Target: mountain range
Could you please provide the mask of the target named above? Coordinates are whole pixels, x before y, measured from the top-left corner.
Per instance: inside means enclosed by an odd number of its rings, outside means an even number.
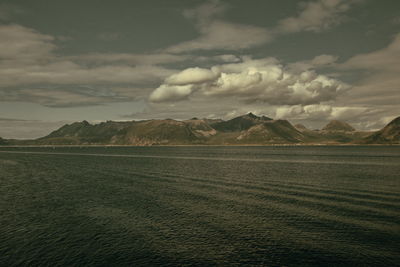
[[[46,136],[33,140],[8,140],[0,138],[0,145],[134,145],[138,146],[157,145],[262,145],[285,144],[400,144],[400,116],[393,120],[381,130],[373,132],[358,131],[347,123],[336,120],[330,122],[320,130],[311,130],[300,124],[293,126],[288,120],[276,120],[263,116],[259,116],[250,113],[229,120],[213,119],[201,119],[193,118],[189,120],[179,121],[171,119],[159,120],[126,121],[124,122],[110,121],[94,124],[84,121],[65,125]]]

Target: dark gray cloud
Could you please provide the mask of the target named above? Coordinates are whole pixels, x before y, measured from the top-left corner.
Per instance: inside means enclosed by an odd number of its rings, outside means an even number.
[[[7,22],[11,20],[16,16],[21,15],[25,13],[25,10],[19,6],[11,3],[0,3],[0,22]]]
[[[285,18],[279,21],[275,31],[282,33],[292,33],[304,31],[319,32],[330,28],[343,22],[344,17],[343,14],[349,10],[354,4],[363,2],[359,0],[318,0],[316,1],[302,2],[299,4],[300,10],[298,15],[296,16]]]
[[[354,88],[345,101],[349,103],[355,103],[369,105],[391,105],[400,103],[400,87],[399,89],[400,79],[399,75],[400,71],[400,33],[395,35],[391,42],[387,47],[367,53],[356,55],[345,62],[337,65],[337,68],[348,72],[361,70],[364,74],[361,79],[354,83]]]
[[[184,12],[185,17],[194,20],[196,27],[200,34],[199,38],[177,44],[164,50],[171,53],[185,53],[196,50],[213,50],[217,49],[230,50],[244,49],[263,44],[268,42],[273,38],[269,31],[270,30],[260,27],[229,22],[219,18],[219,15],[223,14],[227,7],[219,1],[211,1],[195,8],[186,10]]]

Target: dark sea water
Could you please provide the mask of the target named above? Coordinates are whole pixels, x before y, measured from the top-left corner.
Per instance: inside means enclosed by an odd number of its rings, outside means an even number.
[[[367,147],[305,147],[146,147],[0,148],[0,266],[154,266],[158,265],[181,266],[236,266],[240,265],[271,266],[400,266],[400,147],[381,146]]]

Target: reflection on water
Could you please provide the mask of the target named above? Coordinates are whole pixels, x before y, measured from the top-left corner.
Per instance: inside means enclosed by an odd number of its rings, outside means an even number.
[[[399,225],[400,221],[400,147],[375,147],[70,147],[54,148],[0,148],[0,265],[115,265],[265,265],[270,266],[315,265],[382,265],[393,266],[400,263],[399,249],[400,239]]]

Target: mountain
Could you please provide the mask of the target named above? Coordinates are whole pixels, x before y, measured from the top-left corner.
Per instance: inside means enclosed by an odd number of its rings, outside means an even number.
[[[286,120],[267,120],[253,126],[246,131],[242,132],[237,138],[238,141],[250,144],[281,143],[298,143],[302,142],[306,140],[306,136],[299,131],[292,125]]]
[[[388,124],[382,129],[368,136],[362,140],[362,143],[373,144],[400,144],[400,117],[397,117]]]
[[[60,144],[107,144],[111,142],[112,137],[119,133],[119,132],[135,122],[120,122],[108,121],[93,125],[86,121],[76,122],[71,124],[67,124],[63,126],[57,130],[44,137],[37,139],[36,142],[38,144],[49,144],[53,145]]]
[[[337,132],[352,132],[356,130],[350,125],[348,123],[336,120],[331,120],[326,126],[322,128],[322,131]]]
[[[211,127],[206,121],[195,119],[184,121],[178,121],[170,119],[162,120],[149,120],[141,121],[119,122],[108,121],[93,125],[85,121],[68,124],[44,137],[37,139],[35,143],[42,144],[67,144],[71,145],[78,144],[103,144],[126,145],[150,145],[173,144],[193,144],[198,143],[210,136],[216,134],[216,130]]]
[[[370,132],[358,131],[350,125],[348,123],[336,120],[332,120],[325,126],[321,130],[315,131],[323,138],[323,143],[330,144],[339,143],[337,144],[344,143],[356,143],[358,142],[370,134]]]
[[[0,145],[134,145],[142,146],[149,145],[253,145],[278,144],[400,144],[400,117],[396,118],[381,130],[373,133],[357,131],[347,123],[333,120],[320,130],[311,130],[300,124],[293,126],[288,120],[276,120],[263,116],[259,116],[249,113],[226,121],[219,119],[203,119],[193,118],[188,120],[180,121],[170,119],[160,120],[127,121],[123,122],[108,121],[97,124],[92,124],[86,121],[67,124],[45,136],[34,140],[7,140],[0,138]]]
[[[123,129],[111,138],[111,144],[146,145],[162,145],[173,144],[177,145],[182,144],[194,144],[199,143],[204,136],[207,136],[207,131],[212,131],[211,127],[206,128],[207,126],[202,127],[201,123],[198,124],[190,122],[177,121],[170,119],[165,120],[153,120],[136,122]]]
[[[241,116],[237,117],[227,121],[223,121],[213,124],[212,126],[215,130],[223,132],[233,132],[238,131],[247,130],[253,126],[262,123],[266,121],[273,120],[269,118],[264,116],[260,117],[257,116],[252,113],[248,113],[248,114]]]

